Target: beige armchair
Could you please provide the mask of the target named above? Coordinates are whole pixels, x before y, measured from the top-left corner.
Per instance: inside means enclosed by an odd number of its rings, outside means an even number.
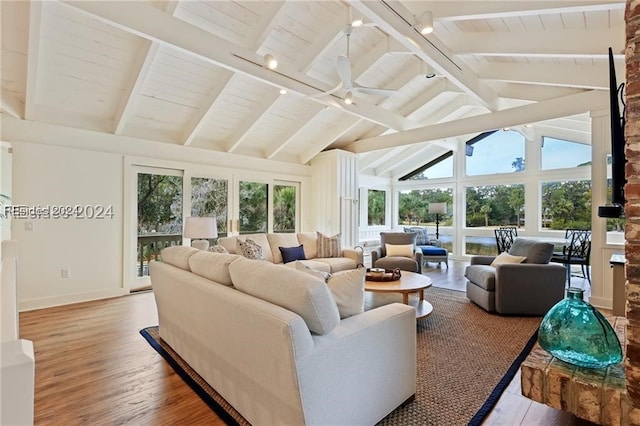
[[[393,269],[398,268],[402,270],[413,272],[422,273],[423,253],[416,245],[416,233],[394,232],[380,232],[381,240],[381,246],[375,249],[371,253],[372,263],[372,267],[388,269]],[[408,251],[405,255],[388,255],[387,245],[394,246],[394,252],[396,247],[410,245],[414,246],[409,253]]]
[[[520,238],[516,238],[508,253],[514,256],[522,256],[526,259],[521,263],[505,263],[492,266],[495,256],[475,256],[471,258],[471,264],[465,269],[465,276],[467,280],[466,295],[471,301],[488,311],[502,314],[521,315],[544,315],[551,307],[564,298],[565,286],[565,270],[561,265],[549,263],[553,250],[553,244]]]

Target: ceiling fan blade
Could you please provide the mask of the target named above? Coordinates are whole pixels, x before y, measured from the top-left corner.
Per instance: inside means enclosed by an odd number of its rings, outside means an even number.
[[[350,61],[348,57],[344,55],[339,55],[337,59],[337,72],[342,81],[343,86],[346,90],[350,90],[352,86],[351,81],[351,68]]]
[[[397,93],[397,90],[389,89],[377,88],[373,88],[355,85],[353,88],[353,90],[358,92],[381,96],[391,96]]]
[[[328,96],[342,89],[344,83],[340,82],[336,85],[336,86],[326,91],[317,93],[317,94],[306,96],[308,98],[316,99],[324,96]]]

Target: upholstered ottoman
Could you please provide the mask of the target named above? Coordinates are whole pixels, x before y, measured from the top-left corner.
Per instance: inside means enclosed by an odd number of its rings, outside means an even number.
[[[423,263],[425,267],[428,262],[438,262],[436,263],[444,262],[448,269],[448,251],[444,248],[431,245],[419,245],[418,247],[422,250],[423,256]]]

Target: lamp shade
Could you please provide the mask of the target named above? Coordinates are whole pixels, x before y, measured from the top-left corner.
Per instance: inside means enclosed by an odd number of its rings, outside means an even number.
[[[183,235],[185,238],[196,239],[205,239],[218,238],[216,217],[187,217],[185,220],[184,231]]]
[[[428,207],[428,213],[441,214],[446,214],[447,212],[447,204],[445,203],[430,203]]]

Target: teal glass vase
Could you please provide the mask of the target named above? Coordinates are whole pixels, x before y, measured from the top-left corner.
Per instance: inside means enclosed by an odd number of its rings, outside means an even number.
[[[622,361],[622,349],[618,338],[613,328],[600,312],[587,302],[583,300],[583,289],[571,287],[567,291],[567,296],[551,308],[544,317],[538,330],[538,341],[541,347],[559,359],[568,363],[582,367],[593,368],[603,368]]]

